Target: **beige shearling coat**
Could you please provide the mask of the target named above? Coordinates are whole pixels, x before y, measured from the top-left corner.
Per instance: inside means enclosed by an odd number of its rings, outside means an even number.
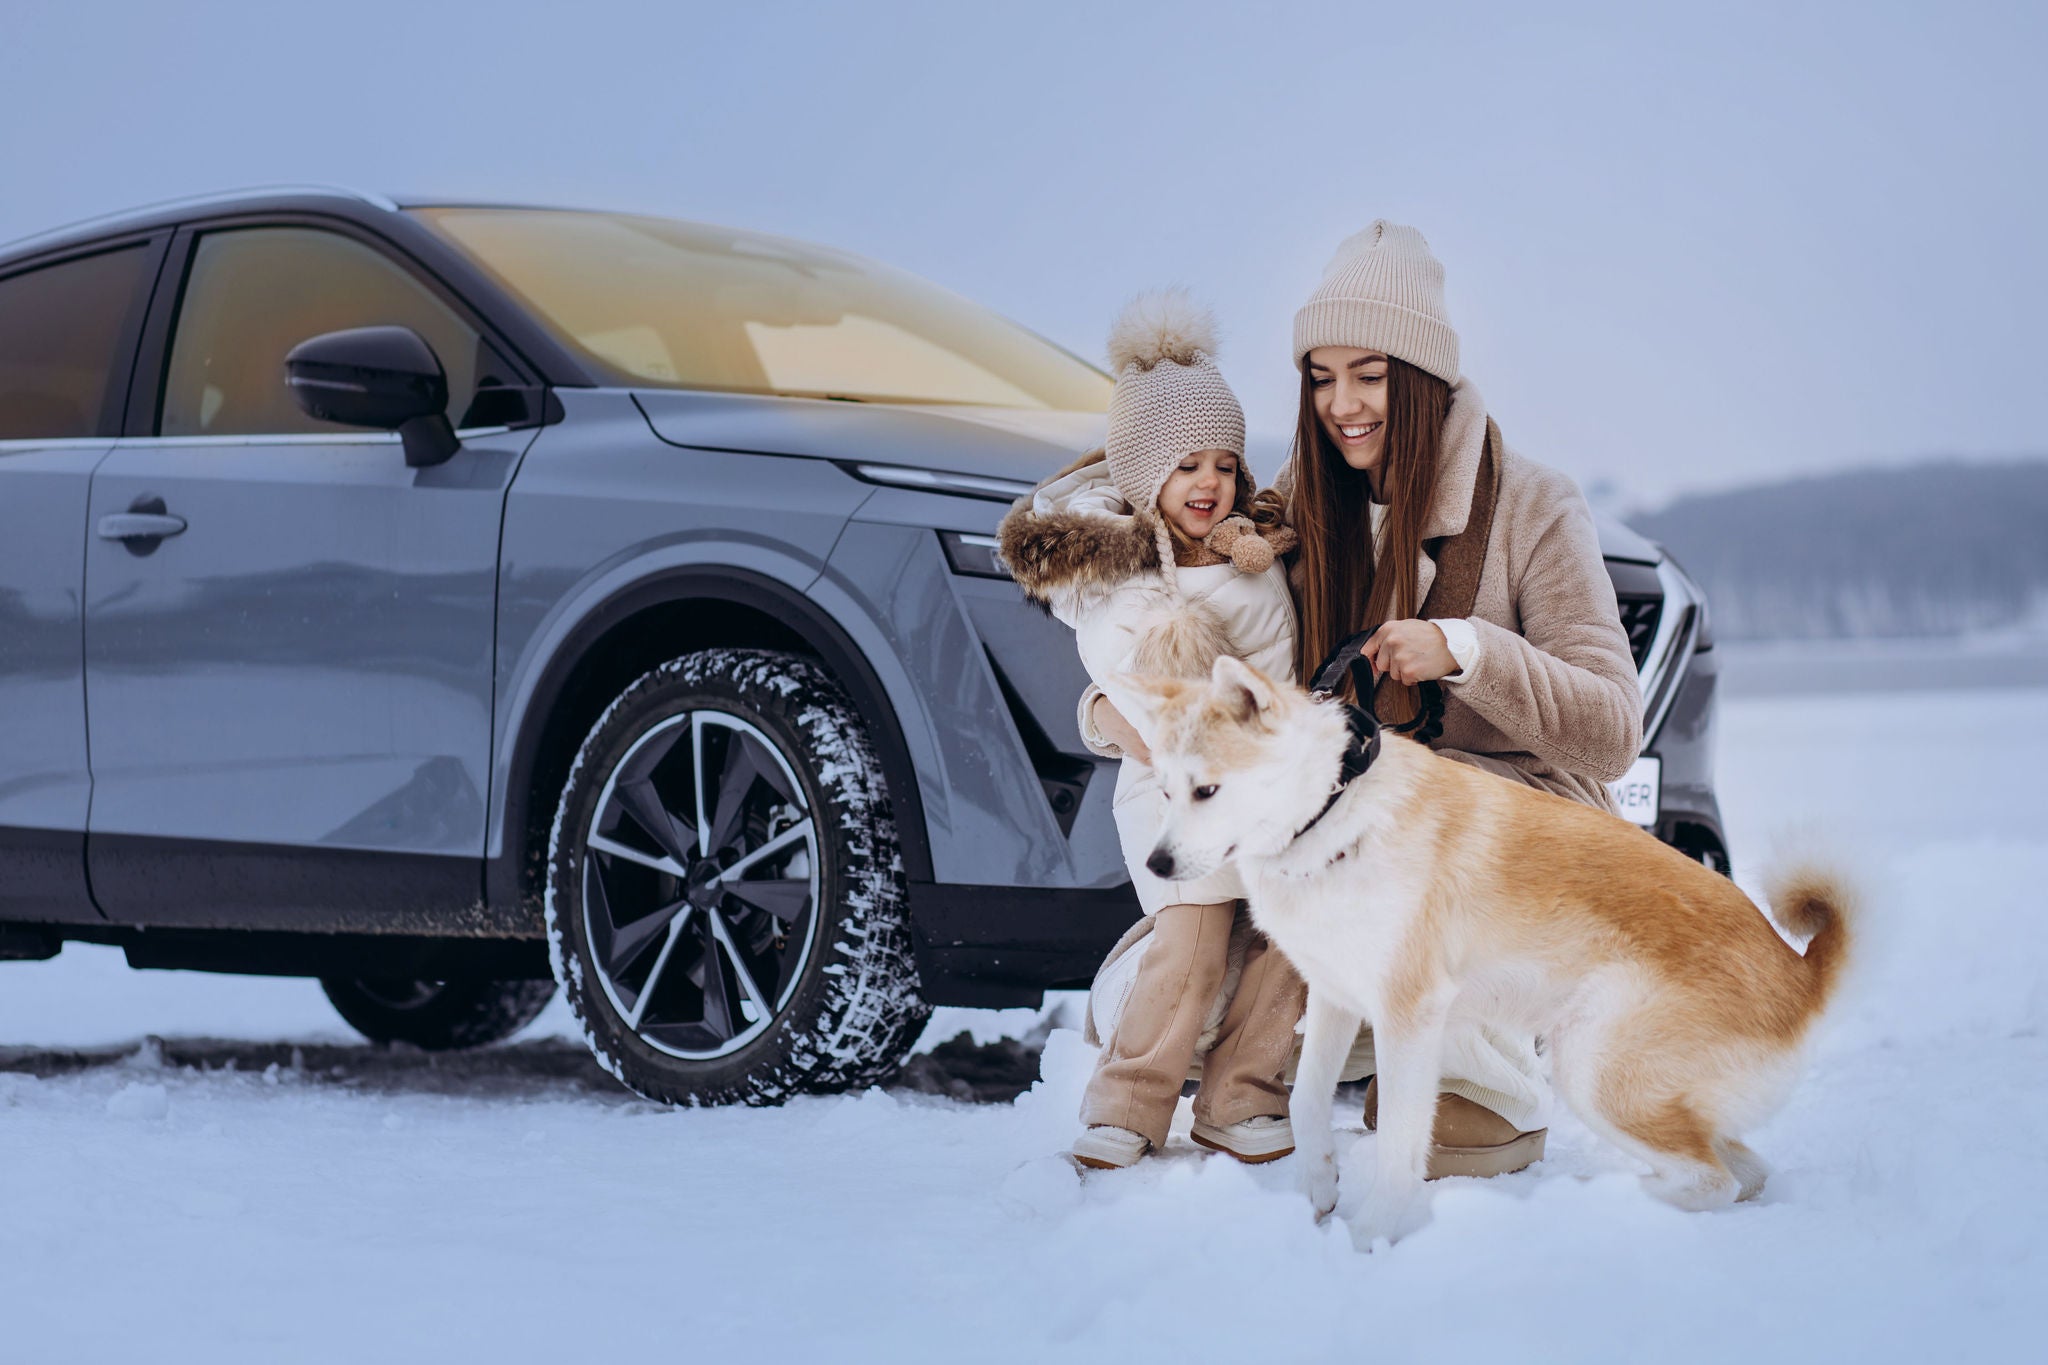
[[[1603,809],[1613,809],[1604,783],[1623,776],[1639,754],[1642,738],[1642,705],[1637,675],[1589,507],[1570,477],[1503,448],[1495,515],[1471,621],[1480,648],[1464,679],[1445,684],[1445,728],[1436,748],[1446,756]],[[1483,399],[1469,379],[1456,384],[1444,434],[1437,493],[1421,534],[1425,540],[1458,534],[1466,526],[1481,462],[1488,418]],[[1419,562],[1419,595],[1427,596],[1436,565],[1425,553]],[[1291,462],[1274,486],[1285,500],[1291,492],[1294,470]],[[1303,660],[1304,673],[1319,661]]]

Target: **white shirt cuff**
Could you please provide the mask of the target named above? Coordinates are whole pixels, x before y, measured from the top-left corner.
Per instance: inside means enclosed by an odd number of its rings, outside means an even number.
[[[1459,667],[1457,671],[1444,677],[1441,681],[1448,683],[1459,683],[1467,680],[1479,658],[1480,644],[1478,633],[1470,621],[1462,618],[1431,620],[1444,634],[1448,648]]]

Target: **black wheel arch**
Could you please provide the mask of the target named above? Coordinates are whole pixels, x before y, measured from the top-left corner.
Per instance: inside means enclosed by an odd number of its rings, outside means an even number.
[[[720,646],[778,648],[815,657],[831,672],[869,726],[895,819],[906,876],[913,882],[931,881],[931,856],[916,775],[896,712],[873,666],[843,628],[799,591],[764,575],[737,568],[694,567],[657,572],[615,593],[587,612],[544,666],[511,752],[501,854],[486,861],[485,898],[494,909],[519,911],[541,933],[548,837],[557,795],[577,747],[610,699],[648,668],[693,650]]]

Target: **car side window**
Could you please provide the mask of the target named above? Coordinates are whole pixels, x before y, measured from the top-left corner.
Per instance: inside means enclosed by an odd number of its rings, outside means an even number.
[[[433,347],[447,375],[451,420],[459,420],[475,394],[480,335],[423,285],[377,250],[340,234],[306,227],[224,229],[201,236],[192,260],[172,344],[158,432],[166,436],[326,433],[358,430],[311,418],[296,405],[285,379],[285,355],[300,343],[322,333],[377,324],[412,327]]]
[[[148,252],[139,245],[41,267],[0,279],[0,439],[55,439],[97,435],[108,388],[116,380],[118,345],[141,283]]]

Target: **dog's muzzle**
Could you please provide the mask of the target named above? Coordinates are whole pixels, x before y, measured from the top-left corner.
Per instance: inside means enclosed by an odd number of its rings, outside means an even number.
[[[1162,879],[1171,879],[1176,865],[1174,857],[1163,848],[1155,848],[1146,861],[1146,867],[1154,875]]]

